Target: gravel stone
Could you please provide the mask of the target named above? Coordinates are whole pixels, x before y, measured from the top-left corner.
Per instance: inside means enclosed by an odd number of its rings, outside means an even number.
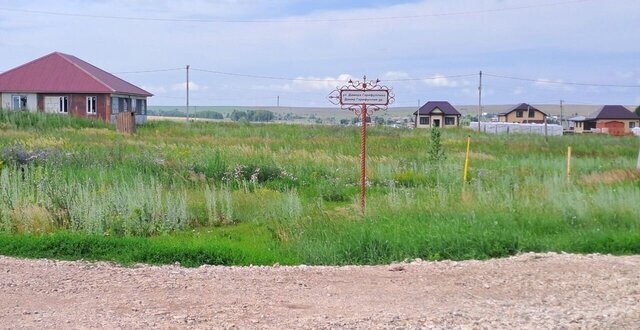
[[[227,329],[283,329],[287,328],[320,329],[343,328],[426,329],[637,329],[640,319],[640,256],[578,255],[563,253],[527,253],[508,258],[484,261],[430,262],[419,260],[393,265],[332,267],[326,266],[225,267],[211,266],[184,268],[177,265],[121,267],[107,262],[28,260],[0,256],[0,329],[67,328],[138,329],[142,328]]]

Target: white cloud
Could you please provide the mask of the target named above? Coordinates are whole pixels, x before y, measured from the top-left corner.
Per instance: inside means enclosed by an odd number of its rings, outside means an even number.
[[[384,81],[385,80],[394,80],[407,79],[411,79],[411,77],[408,73],[401,71],[388,71],[382,75]]]
[[[626,72],[617,71],[615,74],[616,78],[623,79],[630,79],[634,77],[635,75],[636,74],[632,71],[624,71]]]
[[[143,85],[142,84],[141,88],[153,94],[162,94],[167,92],[167,89],[163,86],[162,86]]]
[[[514,95],[522,95],[524,93],[524,89],[522,87],[518,87],[514,89],[512,93]]]
[[[455,87],[459,86],[458,82],[457,81],[451,80],[443,75],[439,74],[437,74],[431,79],[424,79],[423,82],[430,87]]]
[[[311,76],[309,77],[296,77],[302,80],[295,80],[293,83],[295,87],[305,90],[317,90],[330,91],[340,86],[347,84],[349,80],[362,80],[355,78],[349,74],[341,74],[336,77],[328,77],[320,78]]]
[[[209,89],[209,87],[204,85],[200,85],[190,80],[189,85],[189,90],[193,92],[204,91],[205,91]],[[186,82],[182,82],[182,83],[173,84],[171,88],[174,91],[186,91],[186,86],[187,86]]]
[[[478,91],[477,89],[469,88],[463,88],[460,90],[462,94],[469,97],[478,96]]]
[[[396,5],[377,4],[354,9],[337,6],[330,10],[314,10],[308,2],[296,0],[269,1],[251,0],[180,0],[107,0],[83,2],[79,10],[77,0],[44,1],[40,0],[25,2],[6,0],[4,7],[31,10],[92,15],[225,20],[279,19],[278,23],[211,23],[120,20],[35,14],[0,11],[0,31],[5,31],[0,45],[12,48],[3,54],[0,72],[56,50],[72,54],[108,71],[118,72],[181,67],[188,64],[195,68],[250,74],[310,78],[319,81],[267,81],[192,71],[193,77],[199,84],[190,86],[192,91],[209,90],[211,95],[222,93],[241,102],[248,92],[258,94],[307,91],[323,95],[347,81],[340,72],[364,73],[383,79],[401,79],[427,77],[437,71],[441,75],[432,80],[392,82],[398,103],[425,97],[425,87],[431,87],[438,98],[450,98],[453,103],[472,102],[477,95],[477,80],[445,77],[452,74],[476,73],[480,69],[490,72],[528,78],[541,76],[560,77],[565,81],[614,83],[627,83],[637,81],[639,44],[631,42],[640,32],[638,0],[618,0],[605,6],[594,0],[563,5],[477,14],[428,16],[433,13],[472,12],[510,7],[523,7],[540,4],[538,0],[458,0],[418,0]],[[127,80],[141,86],[167,86],[154,93],[184,91],[184,84],[170,85],[183,79],[184,72],[173,72],[130,75]],[[555,84],[539,85],[523,85],[523,94],[539,93],[535,96],[544,99],[555,97],[568,86]],[[512,98],[513,82],[487,77],[491,84],[507,92],[499,94],[506,99]],[[635,101],[637,93],[632,89],[626,93],[612,89],[609,98],[620,98],[619,104]],[[387,17],[411,17],[415,18],[365,21],[318,22],[323,19]],[[569,86],[583,103],[594,97],[583,86]],[[545,23],[532,28],[523,28],[522,24],[534,16]],[[87,40],[99,40],[109,47],[87,47]],[[628,78],[629,72],[636,72],[635,76]]]

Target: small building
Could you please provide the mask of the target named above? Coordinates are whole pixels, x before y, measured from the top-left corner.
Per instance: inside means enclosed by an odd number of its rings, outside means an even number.
[[[623,135],[632,133],[633,128],[640,127],[640,116],[639,116],[622,105],[604,105],[601,109],[590,115],[585,117],[575,117],[570,119],[570,121],[574,122],[574,131],[577,133],[590,132],[600,129],[600,132],[605,132],[611,135]]]
[[[548,115],[540,110],[526,103],[522,103],[507,111],[499,114],[498,119],[499,122],[522,123],[544,123]]]
[[[454,127],[459,126],[461,113],[448,102],[444,101],[429,101],[415,112],[414,113],[415,121],[414,128],[448,127]]]
[[[19,110],[36,111],[92,118],[98,118],[107,122],[115,122],[115,117],[118,112],[136,112],[136,122],[145,122],[147,112],[147,100],[152,94],[136,86],[90,64],[72,55],[55,52],[0,74],[0,108],[11,110]]]

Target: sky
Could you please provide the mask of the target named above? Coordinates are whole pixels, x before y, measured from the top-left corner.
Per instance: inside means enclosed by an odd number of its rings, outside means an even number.
[[[640,104],[640,0],[401,0],[385,1],[221,0],[217,1],[189,0],[8,1],[0,0],[0,71],[4,71],[55,51],[71,54],[153,93],[148,105],[185,105],[186,65],[190,65],[190,105],[275,106],[279,96],[281,106],[329,107],[328,93],[350,80],[379,79],[395,93],[395,106],[415,106],[430,100],[447,100],[454,104],[478,104],[479,71],[483,71],[482,104],[554,104],[562,100],[570,104]]]

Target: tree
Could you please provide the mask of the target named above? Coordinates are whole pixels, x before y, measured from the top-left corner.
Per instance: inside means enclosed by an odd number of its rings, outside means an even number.
[[[637,108],[636,106],[635,112],[639,117],[640,115],[640,106],[638,106]]]
[[[439,162],[446,159],[443,148],[442,149],[441,134],[439,127],[432,127],[431,130],[430,143],[428,151],[428,158],[430,162],[435,163]]]
[[[243,111],[236,110],[234,109],[232,113],[230,115],[231,120],[235,121],[239,121],[244,118],[245,120],[247,117],[247,113]]]

